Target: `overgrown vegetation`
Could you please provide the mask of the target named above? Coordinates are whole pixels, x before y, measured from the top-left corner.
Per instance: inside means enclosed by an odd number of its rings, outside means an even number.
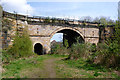
[[[90,60],[96,64],[102,65],[106,67],[107,67],[111,68],[109,67],[116,68],[118,71],[118,69],[120,66],[120,36],[119,38],[120,34],[120,26],[118,22],[119,21],[116,21],[114,29],[115,29],[114,32],[113,36],[111,37],[113,38],[109,38],[104,42],[106,43],[99,43],[96,48],[96,50],[91,57],[93,58]]]
[[[51,54],[57,54],[64,55],[68,55],[69,53],[69,49],[66,47],[62,45],[64,44],[60,43],[56,43],[52,45],[51,50]]]
[[[113,68],[117,70],[119,70],[120,64],[120,36],[119,38],[120,34],[120,25],[119,25],[120,23],[117,21],[116,21],[114,29],[114,32],[112,37],[110,37],[103,42],[105,43],[98,43],[97,46],[95,44],[81,43],[77,42],[77,43],[72,45],[70,48],[66,48],[62,46],[62,47],[58,45],[55,46],[53,50],[56,50],[52,52],[54,53],[61,54],[68,53],[69,55],[68,59],[75,60],[80,60],[78,59],[83,58],[87,60],[88,60],[89,63],[87,64],[95,64],[101,66],[103,66],[107,68]],[[103,22],[103,25],[106,25],[107,23],[104,24]],[[68,45],[70,44],[65,44]]]
[[[69,58],[72,59],[76,59],[76,60],[82,57],[83,58],[88,58],[89,54],[90,56],[89,49],[90,48],[89,44],[75,43],[77,44],[73,44],[70,50]]]
[[[6,50],[8,51],[4,51],[3,54],[3,59],[2,57],[3,61],[4,62],[10,62],[12,60],[20,58],[25,57],[31,56],[33,52],[32,51],[32,42],[29,37],[27,30],[27,27],[23,29],[23,33],[21,34],[17,31],[15,36],[14,37],[13,45]]]

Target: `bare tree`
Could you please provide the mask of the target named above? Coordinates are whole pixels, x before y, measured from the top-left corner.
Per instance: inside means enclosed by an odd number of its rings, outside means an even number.
[[[83,19],[85,20],[83,21],[91,22],[92,20],[93,19],[89,16],[85,16]]]

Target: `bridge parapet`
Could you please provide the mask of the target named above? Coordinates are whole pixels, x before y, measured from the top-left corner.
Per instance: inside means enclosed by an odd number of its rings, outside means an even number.
[[[34,25],[38,24],[36,25],[41,24],[46,24],[44,23],[48,24],[61,25],[66,25],[71,26],[69,25],[74,26],[74,25],[77,26],[83,26],[81,25],[85,26],[86,24],[86,26],[97,27],[99,23],[93,22],[89,22],[77,20],[73,20],[67,19],[69,20],[57,18],[41,17],[41,16],[34,17],[36,16],[30,17],[26,15],[22,15],[13,13],[8,13],[10,12],[3,11],[3,17],[5,17],[18,20],[25,21],[26,21],[30,24],[36,24]]]

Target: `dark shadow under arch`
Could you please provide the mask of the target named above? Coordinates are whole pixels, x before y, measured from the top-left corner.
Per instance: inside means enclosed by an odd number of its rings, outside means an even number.
[[[77,43],[77,38],[79,38],[78,42],[79,40],[79,43],[84,43],[84,40],[80,34],[73,30],[69,29],[63,29],[63,30],[56,32],[59,33],[63,33],[63,45],[64,43],[64,39],[67,39],[68,41],[69,47],[73,46],[72,45],[72,44]]]
[[[80,43],[84,43],[85,41],[81,34],[80,35],[77,31],[69,29],[62,29],[62,30],[55,32],[58,33],[63,33],[63,44],[64,46],[64,41],[65,39],[68,40],[69,47],[73,46],[71,45],[78,42]],[[77,39],[78,39],[78,40],[77,41]]]
[[[36,43],[34,46],[34,52],[39,55],[43,55],[43,47],[40,43]]]

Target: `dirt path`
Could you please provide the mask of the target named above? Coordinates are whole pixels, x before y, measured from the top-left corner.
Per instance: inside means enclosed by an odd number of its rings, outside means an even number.
[[[48,59],[43,62],[44,64],[44,70],[46,71],[44,71],[47,75],[47,77],[52,78],[56,78],[56,72],[55,67],[55,63],[53,63],[57,60],[54,58],[50,58],[52,59]]]
[[[56,63],[55,62],[64,58],[59,57],[61,58],[49,57],[47,58],[49,59],[45,59],[42,63],[44,63],[38,67],[34,68],[26,69],[28,70],[22,71],[21,75],[22,74],[24,74],[20,77],[24,77],[25,76],[31,78],[56,78],[57,77],[56,72],[56,68],[55,70],[56,66]]]

